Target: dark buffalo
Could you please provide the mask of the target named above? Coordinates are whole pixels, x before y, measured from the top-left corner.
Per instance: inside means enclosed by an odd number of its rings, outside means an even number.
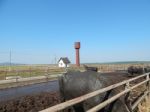
[[[98,68],[96,67],[88,67],[87,65],[83,65],[86,71],[93,71],[98,72]]]
[[[60,92],[62,100],[63,101],[69,100],[97,90],[119,82],[126,79],[127,78],[125,78],[127,74],[116,73],[100,74],[96,72],[92,71],[88,71],[84,72],[69,72],[65,74],[59,78]],[[121,87],[114,90],[110,91],[106,93],[101,94],[92,98],[80,103],[73,106],[74,111],[77,112],[84,112],[89,109],[108,99],[110,97],[114,95],[123,89],[125,87]],[[112,103],[103,109],[98,112],[129,112],[126,103],[124,96],[122,96],[117,100]]]
[[[141,67],[131,66],[128,68],[128,72],[131,76],[138,75],[150,72],[150,67],[149,66],[145,67]]]
[[[144,72],[143,68],[142,67],[130,66],[128,69],[128,73],[132,76],[135,74],[143,74]]]
[[[146,66],[145,68],[144,66],[144,72],[146,73],[150,72],[150,66]]]

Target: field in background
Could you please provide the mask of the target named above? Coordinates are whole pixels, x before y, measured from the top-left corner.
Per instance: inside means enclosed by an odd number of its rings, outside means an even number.
[[[20,65],[18,66],[0,66],[0,80],[6,79],[6,77],[13,76],[29,77],[38,76],[47,75],[56,74],[63,73],[64,71],[64,69],[56,67],[53,65]]]
[[[19,65],[17,66],[0,66],[0,80],[2,80],[6,79],[6,77],[12,76],[29,77],[37,76],[48,75],[60,74],[66,72],[66,70],[65,68],[60,68],[56,66],[58,65]],[[139,66],[143,67],[144,66],[149,66],[150,64],[85,64],[91,67],[97,67],[100,72],[110,72],[115,71],[128,70],[126,69],[130,66]],[[82,64],[80,68],[74,66],[76,65],[71,65],[67,70],[82,70],[80,71],[84,70],[84,68]]]

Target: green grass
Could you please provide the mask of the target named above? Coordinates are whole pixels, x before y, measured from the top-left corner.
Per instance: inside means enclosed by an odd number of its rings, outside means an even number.
[[[15,76],[28,77],[39,76],[49,74],[47,75],[56,74],[62,73],[66,70],[57,67],[51,66],[42,65],[44,66],[39,65],[41,66],[37,65],[39,66],[31,65],[33,66],[10,66],[12,67],[6,66],[0,66],[0,80],[6,79],[4,78],[10,76]]]
[[[4,77],[11,76],[17,76],[26,77],[39,76],[49,74],[47,75],[55,74],[59,74],[65,72],[65,69],[57,67],[57,65],[19,65],[15,66],[0,66],[0,80],[2,80],[6,78]],[[86,64],[89,66],[98,67],[99,70],[103,72],[104,70],[104,72],[110,70],[125,69],[132,65],[136,65],[139,66],[139,65],[143,66],[144,64],[120,64],[120,63],[118,64]],[[72,70],[84,70],[83,66],[81,64],[81,67],[76,67],[75,65],[71,65],[71,67],[67,69]],[[145,64],[146,65],[150,65],[146,63]]]

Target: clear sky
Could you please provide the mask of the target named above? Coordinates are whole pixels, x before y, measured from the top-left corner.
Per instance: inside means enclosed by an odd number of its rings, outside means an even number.
[[[81,62],[86,63],[122,61],[150,61],[150,0],[0,0],[0,62],[5,62],[9,61],[9,52],[11,48],[12,54],[12,61],[19,63],[34,63],[32,64],[41,63],[54,63],[54,58],[65,57],[69,57],[69,58],[73,64],[75,62],[75,58],[74,41],[81,41]]]

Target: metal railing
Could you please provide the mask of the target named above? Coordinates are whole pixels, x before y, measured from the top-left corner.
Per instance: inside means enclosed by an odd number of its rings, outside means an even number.
[[[144,84],[146,84],[146,86],[147,88],[145,93],[135,102],[131,108],[133,111],[137,106],[146,96],[150,95],[150,73],[146,73],[146,74],[141,75],[119,83],[111,85],[107,87],[90,93],[76,98],[65,102],[52,107],[46,109],[39,112],[57,112],[62,110],[79,103],[91,98],[102,93],[109,91],[116,88],[120,86],[125,86],[124,90],[110,98],[106,100],[98,105],[87,111],[88,112],[95,112],[102,109],[103,108],[119,98],[127,93],[128,93],[134,89]],[[135,86],[130,86],[130,84],[131,82],[141,78],[144,78],[145,77],[144,81],[138,82],[140,83],[133,85]]]

